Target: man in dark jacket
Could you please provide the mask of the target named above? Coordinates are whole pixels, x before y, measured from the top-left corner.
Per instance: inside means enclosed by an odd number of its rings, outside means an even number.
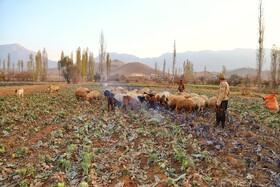
[[[219,76],[220,83],[218,91],[217,100],[216,120],[216,126],[220,126],[219,125],[221,121],[222,128],[226,127],[225,126],[226,111],[227,109],[228,104],[229,90],[229,85],[225,79],[225,75],[221,73]]]
[[[178,90],[179,92],[183,92],[185,89],[184,85],[182,80],[181,79],[179,85]]]

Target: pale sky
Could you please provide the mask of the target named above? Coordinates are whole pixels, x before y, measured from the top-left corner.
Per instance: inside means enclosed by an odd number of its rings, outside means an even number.
[[[79,47],[83,49],[87,48],[94,53],[94,57],[98,56],[100,34],[102,30],[107,44],[107,52],[125,53],[135,55],[141,58],[150,57],[156,57],[166,52],[173,52],[173,44],[175,39],[177,52],[208,50],[230,50],[236,48],[257,48],[258,16],[258,10],[259,0],[0,0],[0,44],[18,43],[31,50],[37,51],[46,48],[50,60],[59,60],[62,49],[65,55],[69,55]],[[274,44],[280,46],[280,0],[263,0],[265,28],[265,47],[270,48]]]

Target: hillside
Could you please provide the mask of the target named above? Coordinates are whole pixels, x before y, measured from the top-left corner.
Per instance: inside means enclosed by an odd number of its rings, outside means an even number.
[[[129,75],[134,74],[139,74],[150,75],[154,73],[154,69],[142,63],[136,62],[130,62],[132,63],[128,63],[116,69],[117,70],[112,71],[112,75],[117,74]]]

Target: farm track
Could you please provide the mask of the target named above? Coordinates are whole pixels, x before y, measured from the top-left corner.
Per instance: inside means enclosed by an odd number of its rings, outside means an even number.
[[[92,106],[83,102],[77,102],[74,97],[73,92],[77,86],[63,88],[59,94],[51,96],[45,91],[41,90],[30,94],[22,100],[12,97],[0,102],[5,105],[2,109],[5,113],[1,119],[0,132],[0,148],[5,149],[1,154],[0,167],[1,174],[0,181],[1,186],[25,185],[29,186],[56,186],[58,182],[63,182],[68,186],[75,186],[82,181],[86,181],[91,186],[144,186],[212,186],[277,186],[280,182],[280,157],[279,128],[272,128],[258,122],[250,117],[240,118],[236,111],[229,110],[229,117],[226,129],[212,128],[215,120],[213,111],[207,109],[202,112],[195,112],[187,115],[177,114],[175,112],[146,110],[130,111],[117,110],[107,113],[105,100],[97,101]],[[89,155],[93,154],[88,168],[86,166],[85,155]],[[28,106],[25,112],[21,106]],[[97,87],[91,86],[91,90]],[[27,151],[21,149],[27,147]]]

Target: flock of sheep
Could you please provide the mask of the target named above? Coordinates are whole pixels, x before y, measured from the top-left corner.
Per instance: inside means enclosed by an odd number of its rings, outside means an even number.
[[[179,112],[191,112],[195,110],[202,110],[207,107],[214,108],[216,107],[217,97],[214,96],[209,98],[205,95],[199,95],[195,93],[178,92],[173,94],[167,91],[161,92],[152,91],[148,88],[143,88],[139,90],[135,89],[130,91],[126,90],[122,87],[118,87],[114,89],[108,89],[104,91],[104,95],[106,99],[108,107],[108,111],[114,110],[115,106],[122,107],[126,109],[130,108],[133,109],[138,109],[143,107],[152,108],[156,109],[156,108],[160,109],[175,110]],[[101,98],[101,93],[96,90],[91,91],[87,88],[78,88],[75,92],[76,100],[87,100],[91,103],[93,103],[93,100]]]
[[[116,105],[125,109],[139,109],[143,107],[158,109],[176,110],[178,112],[191,112],[195,110],[202,110],[207,107],[214,109],[216,107],[217,97],[214,96],[209,98],[205,95],[199,95],[195,93],[178,92],[173,94],[167,91],[160,92],[152,91],[148,88],[143,88],[139,90],[136,89],[132,90],[126,90],[122,87],[117,87],[114,89],[108,89],[104,91],[104,95],[106,99],[107,103],[108,111],[113,111]],[[91,90],[87,88],[78,88],[75,92],[75,96],[78,101],[86,100],[93,105],[94,100],[98,100],[101,99],[101,93],[97,90]],[[58,93],[60,87],[52,85],[47,88],[50,93]],[[20,98],[24,96],[24,89],[23,88],[15,90],[16,95]]]
[[[160,109],[175,110],[179,112],[191,112],[195,110],[202,110],[207,107],[214,109],[216,108],[217,99],[216,95],[209,98],[205,95],[199,95],[195,93],[177,92],[173,94],[167,91],[160,92],[152,91],[148,88],[143,88],[139,90],[136,89],[132,90],[126,90],[122,87],[117,87],[114,89],[108,89],[104,91],[104,95],[106,99],[108,107],[108,111],[114,110],[115,106],[124,107],[122,108],[128,109],[129,107],[133,109],[138,109],[144,107],[156,109],[156,108]],[[76,99],[79,101],[86,100],[93,104],[94,100],[101,99],[101,93],[97,90],[92,91],[87,88],[78,88],[75,92]],[[270,110],[279,111],[279,108],[275,93],[270,95],[262,98],[264,99],[266,106],[266,108]],[[50,85],[48,88],[51,94],[59,92],[60,86]],[[20,88],[15,90],[16,95],[20,98],[24,97],[24,89]]]

